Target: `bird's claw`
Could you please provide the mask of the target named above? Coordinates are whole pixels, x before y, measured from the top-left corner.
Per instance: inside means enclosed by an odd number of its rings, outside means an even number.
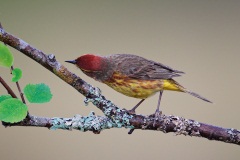
[[[153,126],[154,128],[156,124],[156,121],[160,122],[158,121],[161,119],[162,111],[160,111],[157,109],[155,113],[154,121]]]
[[[128,133],[129,135],[133,133],[134,129],[130,129]]]

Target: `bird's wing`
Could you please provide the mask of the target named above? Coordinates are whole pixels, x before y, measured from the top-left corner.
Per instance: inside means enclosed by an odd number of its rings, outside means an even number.
[[[146,59],[138,56],[126,54],[118,54],[113,57],[115,65],[117,66],[117,70],[122,73],[129,77],[137,79],[151,80],[156,79],[170,79],[174,77],[181,76],[179,75],[184,73],[184,72],[176,70],[173,69],[168,66],[149,60]]]

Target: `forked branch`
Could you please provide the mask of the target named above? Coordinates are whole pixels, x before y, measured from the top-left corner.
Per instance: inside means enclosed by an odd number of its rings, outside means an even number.
[[[79,77],[67,70],[68,69],[58,62],[53,54],[46,55],[41,51],[35,48],[24,41],[14,36],[2,29],[0,29],[0,41],[16,49],[37,62],[53,73],[74,88],[79,92],[86,97],[85,103],[91,102],[105,114],[105,116],[95,116],[93,112],[88,116],[83,116],[77,115],[72,118],[50,118],[30,116],[21,122],[13,124],[4,124],[10,126],[26,126],[47,127],[53,129],[68,129],[66,130],[77,129],[83,131],[92,131],[99,134],[101,130],[112,128],[119,128],[123,127],[133,129],[152,130],[161,131],[165,133],[172,132],[185,135],[201,137],[205,138],[240,145],[240,130],[223,128],[198,122],[194,120],[185,119],[181,117],[161,115],[161,118],[157,122],[155,126],[153,125],[154,119],[154,115],[147,116],[131,114],[113,104],[112,102],[108,100],[101,94],[99,89],[94,87],[83,80]]]

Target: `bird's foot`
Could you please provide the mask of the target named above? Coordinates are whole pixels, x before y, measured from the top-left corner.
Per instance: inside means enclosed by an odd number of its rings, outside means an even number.
[[[130,109],[132,110],[126,110],[127,113],[132,114],[136,114],[135,109]]]
[[[158,121],[161,119],[162,111],[158,111],[160,110],[158,108],[155,113],[154,121],[153,126],[154,128],[156,124],[156,121],[160,122]]]
[[[125,109],[127,113],[131,114],[135,114],[135,109],[127,110]],[[133,133],[134,129],[130,129],[128,133],[129,135]]]

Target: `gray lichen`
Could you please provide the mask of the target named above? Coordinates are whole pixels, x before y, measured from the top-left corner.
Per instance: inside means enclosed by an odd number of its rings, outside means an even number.
[[[92,86],[91,86],[89,90],[89,95],[87,95],[84,101],[85,105],[88,105],[89,102],[91,102],[96,106],[99,108],[100,108],[99,104],[103,105],[101,107],[102,112],[103,110],[104,115],[111,119],[113,121],[117,128],[125,127],[126,128],[135,128],[130,124],[130,120],[134,117],[128,113],[124,110],[121,109],[116,106],[110,101],[105,99],[106,98],[101,95],[101,90]]]
[[[0,29],[0,33],[1,35],[5,32],[4,31],[1,27]]]
[[[239,131],[236,130],[232,128],[231,129],[227,129],[227,131],[226,131],[230,137],[230,142],[235,142],[235,140],[237,144],[238,143],[240,142],[239,138],[240,139],[239,135],[240,137]]]
[[[49,129],[53,130],[60,129],[70,130],[74,129],[85,132],[86,131],[102,131],[102,130],[111,128],[116,127],[116,124],[110,119],[106,117],[96,116],[94,112],[89,112],[91,113],[87,116],[76,115],[72,118],[61,118],[55,117],[51,119],[51,121],[52,127]]]
[[[29,44],[24,41],[20,39],[19,40],[19,46],[21,50],[24,50]]]
[[[115,128],[119,128],[123,127],[128,128],[132,128],[134,127],[130,125],[129,120],[131,117],[130,115],[130,117],[126,114],[121,115],[123,116],[116,116],[115,120],[113,120],[107,117],[101,116],[96,116],[94,112],[93,111],[87,116],[76,115],[72,118],[60,118],[56,117],[52,118],[50,122],[52,125],[51,130],[62,129],[66,130],[70,130],[74,129],[85,132],[86,131],[90,131],[99,132],[105,129]]]
[[[172,121],[175,125],[175,126],[174,130],[176,135],[185,135],[196,136],[200,136],[200,134],[199,130],[194,130],[194,128],[196,128],[200,127],[200,126],[199,122],[183,118],[184,117],[171,116]]]

